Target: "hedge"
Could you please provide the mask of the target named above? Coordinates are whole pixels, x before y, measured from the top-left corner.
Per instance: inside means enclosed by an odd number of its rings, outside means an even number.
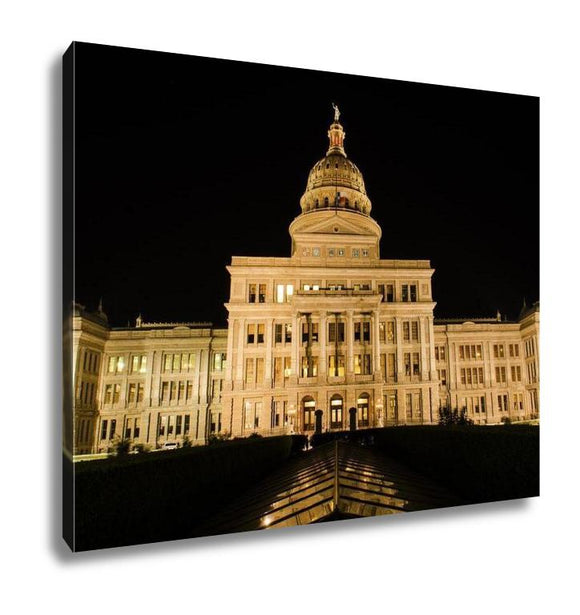
[[[290,436],[255,438],[218,443],[207,446],[125,456],[111,459],[75,464],[75,550],[79,551],[183,538],[197,536],[196,527],[224,505],[288,459],[292,451],[302,449],[303,440]]]

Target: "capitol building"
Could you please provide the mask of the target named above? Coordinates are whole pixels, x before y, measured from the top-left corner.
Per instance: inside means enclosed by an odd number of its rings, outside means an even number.
[[[381,259],[380,249],[381,229],[372,216],[372,206],[361,171],[346,155],[344,130],[336,107],[326,155],[312,166],[300,204],[300,213],[290,224],[291,247],[289,257],[233,257],[227,268],[231,278],[227,330],[196,322],[162,323],[144,321],[140,316],[133,327],[111,328],[101,307],[94,313],[75,303],[73,319],[74,454],[107,452],[122,438],[147,449],[206,443],[212,435],[227,437],[296,433],[438,423],[440,407],[464,409],[475,424],[494,424],[539,418],[539,305],[524,306],[516,322],[503,320],[499,313],[488,319],[435,319],[431,280],[434,270],[428,260]]]

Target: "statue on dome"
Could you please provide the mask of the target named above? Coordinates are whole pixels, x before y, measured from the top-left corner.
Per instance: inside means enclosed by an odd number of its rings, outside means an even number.
[[[337,106],[333,101],[332,106],[334,110],[334,121],[337,122],[339,121],[340,113],[338,106]]]

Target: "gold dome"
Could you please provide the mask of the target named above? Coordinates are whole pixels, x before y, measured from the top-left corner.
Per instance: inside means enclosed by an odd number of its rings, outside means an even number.
[[[327,208],[348,209],[369,215],[371,210],[371,202],[367,195],[362,174],[356,165],[347,158],[344,147],[345,132],[335,115],[335,120],[331,125],[328,132],[329,146],[326,156],[317,162],[310,171],[307,182],[306,190],[301,199],[300,203],[303,213],[314,210]]]

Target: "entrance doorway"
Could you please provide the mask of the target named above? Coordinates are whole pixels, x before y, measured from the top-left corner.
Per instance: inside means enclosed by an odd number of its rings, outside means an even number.
[[[358,428],[369,427],[369,395],[365,393],[362,393],[357,400],[357,418]]]
[[[302,399],[303,413],[303,419],[304,431],[313,431],[315,427],[315,400],[311,397],[306,397]]]

